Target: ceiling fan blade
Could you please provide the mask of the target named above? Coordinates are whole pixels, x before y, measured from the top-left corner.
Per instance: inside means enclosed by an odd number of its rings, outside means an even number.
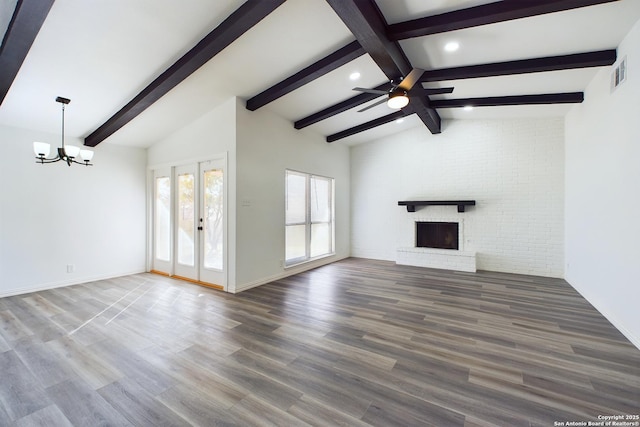
[[[423,93],[430,95],[445,94],[452,93],[454,89],[454,87],[444,87],[442,88],[425,88],[423,89]]]
[[[382,90],[363,88],[357,87],[352,89],[355,91],[366,92],[366,93],[379,94],[381,95],[388,94],[388,91],[382,91]]]
[[[425,70],[417,68],[414,68],[400,83],[397,87],[406,91],[410,90],[419,80],[422,76]]]
[[[386,98],[369,105],[359,110],[358,111],[358,112],[362,112],[372,108],[376,106],[384,103],[388,101],[387,100]]]
[[[420,77],[424,74],[424,70],[420,68],[415,68],[399,83],[398,87],[403,90],[410,90],[414,85],[420,81]]]

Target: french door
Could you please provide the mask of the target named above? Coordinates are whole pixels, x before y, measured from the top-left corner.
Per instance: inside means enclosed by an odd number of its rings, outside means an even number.
[[[226,284],[225,276],[226,254],[226,209],[225,202],[226,186],[224,176],[224,160],[213,160],[194,164],[185,165],[164,169],[154,170],[153,249],[153,270],[159,272],[207,285],[224,288]]]

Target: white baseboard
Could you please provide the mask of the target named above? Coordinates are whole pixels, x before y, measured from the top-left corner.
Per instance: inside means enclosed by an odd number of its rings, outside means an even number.
[[[136,274],[144,273],[147,271],[143,270],[108,274],[96,276],[90,276],[79,278],[75,278],[72,280],[68,280],[44,283],[26,287],[13,289],[6,291],[0,292],[0,298],[26,294],[63,287],[103,280],[112,279],[112,278],[126,276]]]
[[[297,274],[325,265],[326,265],[345,259],[349,258],[349,255],[339,257],[333,256],[321,259],[316,261],[312,261],[296,267],[289,268],[281,272],[281,273],[237,286],[235,292],[231,293],[237,293],[288,277]]]
[[[634,333],[626,328],[624,325],[617,321],[616,317],[606,310],[603,310],[601,306],[597,302],[597,298],[591,298],[591,296],[579,288],[570,283],[568,279],[564,279],[599,312],[621,333],[637,348],[640,350],[640,337],[634,335]]]

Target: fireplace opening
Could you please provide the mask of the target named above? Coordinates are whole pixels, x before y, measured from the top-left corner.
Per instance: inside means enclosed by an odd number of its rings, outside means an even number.
[[[459,224],[455,222],[416,222],[416,247],[448,249],[458,250],[458,242]]]

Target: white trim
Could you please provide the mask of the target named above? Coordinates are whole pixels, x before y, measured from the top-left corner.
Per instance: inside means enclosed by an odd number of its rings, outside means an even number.
[[[9,292],[5,293],[0,293],[0,298],[39,292],[57,288],[70,286],[88,283],[102,280],[106,280],[118,277],[127,276],[144,273],[148,271],[140,270],[138,271],[134,271],[87,277],[71,280],[52,282],[41,284],[36,287],[13,289]]]
[[[640,350],[640,337],[636,336],[622,324],[616,320],[615,316],[611,316],[607,310],[603,310],[598,303],[598,298],[591,298],[589,294],[585,293],[584,291],[570,283],[568,279],[564,278],[566,282],[584,298],[601,314],[621,333],[636,347]]]
[[[237,286],[235,290],[231,293],[237,293],[288,277],[294,275],[302,273],[316,268],[349,258],[349,255],[340,257],[329,256],[299,264],[290,267],[282,272],[281,273]]]

